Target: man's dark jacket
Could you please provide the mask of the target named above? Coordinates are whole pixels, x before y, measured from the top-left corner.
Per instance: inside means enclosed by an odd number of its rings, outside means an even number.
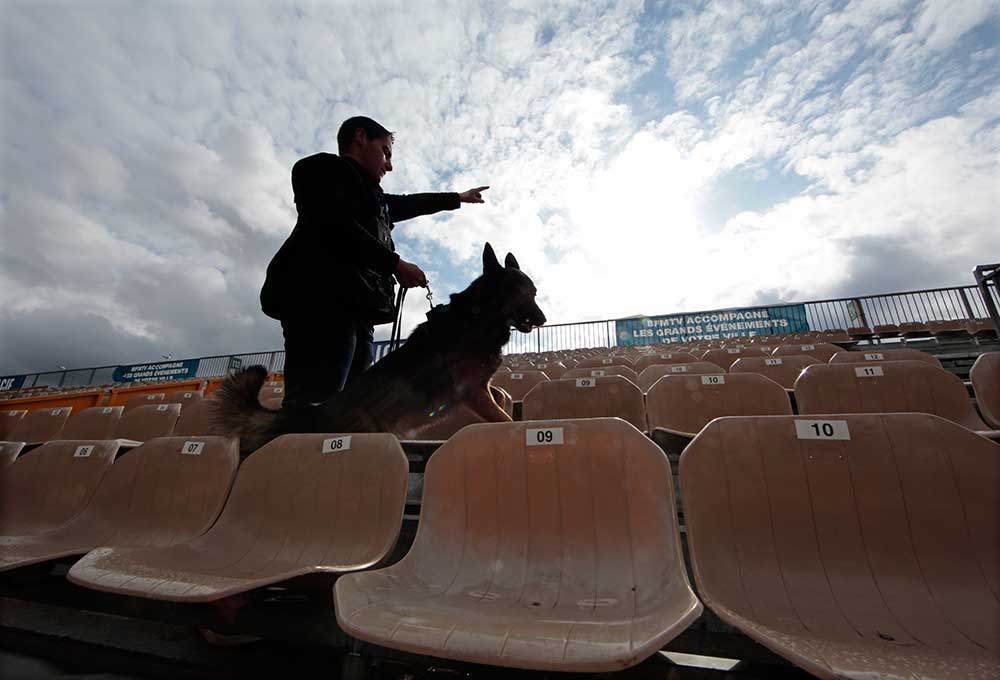
[[[399,260],[391,234],[395,222],[459,207],[458,193],[432,193],[405,195],[385,194],[354,159],[327,153],[319,153],[299,160],[292,168],[292,183],[298,218],[295,228],[270,262],[260,297],[263,313],[278,320],[305,319],[336,312],[346,313],[353,319],[372,324],[392,322],[395,318],[393,273]]]

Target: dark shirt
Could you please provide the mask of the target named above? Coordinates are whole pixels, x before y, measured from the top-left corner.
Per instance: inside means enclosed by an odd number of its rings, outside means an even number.
[[[460,204],[457,193],[428,193],[405,195],[385,194],[354,159],[327,153],[320,153],[298,160],[292,170],[292,184],[299,218],[291,234],[270,262],[261,294],[263,312],[274,319],[305,318],[318,314],[346,313],[353,319],[375,324],[394,320],[393,273],[399,260],[391,235],[395,222],[444,210],[457,209]]]

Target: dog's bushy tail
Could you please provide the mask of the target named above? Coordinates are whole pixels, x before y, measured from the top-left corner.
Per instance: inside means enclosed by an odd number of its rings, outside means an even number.
[[[239,437],[241,455],[246,456],[280,433],[276,431],[279,418],[279,413],[262,407],[257,396],[267,377],[267,369],[257,364],[227,378],[216,391],[214,408],[213,429],[224,436]]]

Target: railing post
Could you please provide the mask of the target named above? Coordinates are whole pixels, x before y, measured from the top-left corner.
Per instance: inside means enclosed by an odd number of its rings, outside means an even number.
[[[992,278],[994,287],[1000,289],[1000,285],[997,281],[997,277],[1000,272],[1000,264],[995,264],[991,265],[978,265],[974,271],[975,277],[989,315],[993,322],[996,332],[1000,335],[1000,314],[990,292],[989,283]]]
[[[852,298],[851,301],[857,311],[861,327],[866,327],[870,328],[867,319],[864,309],[859,298]]]
[[[959,290],[961,294],[960,296],[967,314],[967,318],[970,320],[975,320],[975,315],[972,308],[965,287]]]

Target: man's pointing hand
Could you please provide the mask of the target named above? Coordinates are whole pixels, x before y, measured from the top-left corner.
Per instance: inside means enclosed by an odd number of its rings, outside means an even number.
[[[482,192],[490,188],[489,186],[482,186],[459,193],[460,202],[465,203],[484,203],[482,196]]]

